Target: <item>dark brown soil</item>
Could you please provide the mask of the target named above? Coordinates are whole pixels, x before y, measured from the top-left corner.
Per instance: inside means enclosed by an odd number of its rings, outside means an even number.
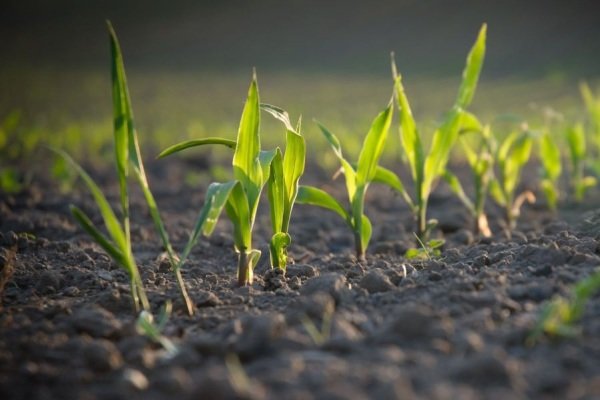
[[[555,295],[568,293],[568,288],[600,265],[598,234],[593,212],[586,214],[585,207],[565,207],[556,217],[539,205],[526,208],[511,241],[500,234],[489,240],[476,239],[467,229],[473,224],[463,207],[440,185],[431,202],[431,215],[438,218],[447,240],[441,258],[414,263],[403,258],[404,251],[413,245],[412,220],[401,200],[386,189],[374,185],[369,193],[367,213],[373,219],[374,233],[366,262],[358,263],[352,253],[352,235],[334,213],[298,205],[293,218],[290,254],[294,261],[285,276],[269,269],[266,244],[269,235],[268,210],[262,209],[256,227],[256,243],[263,251],[253,287],[235,288],[235,259],[229,222],[222,220],[211,238],[200,240],[183,274],[196,307],[196,316],[188,317],[183,311],[175,283],[141,197],[136,193],[132,205],[134,249],[154,311],[158,311],[167,298],[174,302],[174,311],[164,332],[181,350],[171,358],[161,347],[136,333],[126,276],[74,222],[67,207],[73,202],[99,220],[94,205],[80,183],[70,195],[60,193],[55,182],[39,176],[27,190],[15,195],[0,194],[0,236],[3,295],[3,307],[0,314],[0,399],[231,399],[413,399],[526,399],[533,398],[600,399],[600,303],[597,295],[586,308],[580,337],[559,341],[544,340],[531,347],[525,342],[543,303]],[[151,181],[174,245],[181,249],[203,200],[203,189],[185,186],[181,161],[171,160],[148,166],[153,170]],[[343,200],[343,191],[315,167],[305,181],[333,190]],[[118,199],[110,170],[99,179],[114,200]],[[324,328],[322,337],[312,337],[307,331],[312,325],[318,329],[331,320],[331,332]],[[493,225],[498,233],[497,211],[490,207]]]

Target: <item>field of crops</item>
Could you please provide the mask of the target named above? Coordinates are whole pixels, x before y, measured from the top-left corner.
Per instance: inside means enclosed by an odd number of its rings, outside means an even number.
[[[597,179],[600,175],[600,94],[595,80],[576,82],[558,73],[535,78],[484,78],[488,28],[484,23],[464,53],[464,66],[450,78],[403,75],[401,54],[382,61],[381,74],[315,72],[173,73],[129,69],[116,34],[109,22],[110,70],[2,69],[2,81],[11,82],[0,102],[0,366],[0,397],[10,399],[83,398],[243,398],[247,399],[478,398],[600,398],[600,238]]]

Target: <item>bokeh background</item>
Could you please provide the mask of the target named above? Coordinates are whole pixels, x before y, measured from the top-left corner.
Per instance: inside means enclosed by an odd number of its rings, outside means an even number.
[[[517,115],[534,123],[542,121],[549,106],[569,119],[583,112],[577,84],[585,79],[595,88],[600,77],[600,6],[593,0],[550,1],[424,0],[370,1],[343,0],[321,1],[280,0],[158,1],[3,0],[0,14],[0,87],[0,123],[14,135],[9,142],[31,137],[27,149],[46,141],[67,148],[81,158],[110,151],[111,123],[109,56],[105,19],[111,20],[119,36],[123,50],[142,147],[154,151],[184,138],[219,135],[234,138],[252,68],[257,67],[262,100],[288,109],[294,119],[303,114],[310,153],[314,155],[326,147],[311,119],[317,118],[345,140],[348,153],[357,153],[373,116],[388,103],[392,91],[388,54],[393,50],[417,117],[427,131],[452,104],[466,55],[483,21],[488,23],[488,49],[480,86],[472,109],[488,122],[504,115]],[[265,142],[276,144],[284,137],[265,117]]]

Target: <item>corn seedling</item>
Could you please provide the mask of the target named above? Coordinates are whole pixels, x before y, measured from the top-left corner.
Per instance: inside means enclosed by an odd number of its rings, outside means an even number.
[[[356,166],[347,161],[342,152],[341,145],[337,137],[321,124],[319,126],[322,132],[341,164],[341,171],[345,177],[346,188],[350,204],[349,212],[333,197],[324,191],[315,187],[303,186],[299,188],[297,199],[298,203],[316,205],[334,211],[344,219],[354,233],[356,255],[358,259],[364,260],[367,247],[371,237],[372,229],[370,220],[364,213],[364,202],[368,186],[372,182],[380,182],[398,188],[403,191],[400,181],[393,173],[378,166],[379,159],[384,148],[392,118],[393,106],[391,101],[387,108],[375,118],[365,139]],[[392,182],[393,176],[397,179]]]
[[[165,149],[158,157],[163,157],[191,147],[200,146],[208,144],[220,144],[234,149],[233,164],[234,180],[224,183],[212,183],[208,188],[204,206],[201,211],[194,229],[182,256],[181,263],[186,259],[193,245],[201,234],[210,235],[223,208],[232,222],[235,248],[238,253],[238,285],[242,286],[253,283],[253,270],[260,257],[261,252],[252,246],[252,233],[261,192],[269,177],[272,161],[278,150],[266,151],[260,151],[260,106],[257,79],[254,73],[243,111],[236,141],[219,138],[209,138],[185,141]]]
[[[445,242],[444,240],[438,239],[432,239],[427,241],[427,243],[423,243],[416,233],[415,236],[416,240],[420,247],[412,248],[407,250],[404,256],[406,259],[413,260],[430,260],[441,256],[441,249]],[[404,271],[404,272],[406,276],[406,271]]]
[[[287,248],[291,242],[291,238],[288,232],[292,210],[298,193],[299,180],[304,172],[305,163],[306,147],[304,139],[301,135],[301,121],[299,120],[295,129],[291,124],[287,112],[274,106],[263,104],[262,109],[268,112],[284,124],[286,131],[286,146],[284,155],[278,148],[270,166],[271,170],[268,185],[268,196],[269,200],[273,235],[270,241],[270,259],[272,267],[285,270],[287,263]]]
[[[577,324],[583,315],[587,303],[592,296],[600,290],[600,271],[596,271],[595,273],[576,284],[568,298],[562,297],[556,297],[544,307],[537,325],[531,335],[529,340],[534,341],[543,334],[556,337],[569,337],[580,333]]]
[[[570,183],[573,193],[575,201],[578,202],[582,201],[587,190],[595,186],[597,182],[595,177],[585,175],[586,159],[586,153],[587,153],[585,132],[582,124],[577,124],[567,129],[566,134],[570,164]]]
[[[428,236],[436,221],[427,221],[427,207],[429,197],[437,180],[444,174],[450,153],[462,129],[469,129],[468,125],[477,122],[476,118],[465,111],[472,101],[477,85],[485,54],[486,26],[484,23],[479,32],[478,37],[467,58],[462,80],[455,103],[439,128],[434,132],[432,144],[428,154],[426,154],[402,82],[392,55],[392,70],[397,102],[400,113],[400,134],[401,144],[410,168],[414,185],[415,201],[409,200],[408,203],[416,217],[417,235],[422,242],[427,242]],[[409,196],[403,195],[405,199]]]
[[[154,316],[148,311],[145,310],[141,312],[136,321],[136,328],[139,334],[144,335],[153,341],[161,345],[166,351],[168,356],[171,357],[175,356],[179,351],[176,345],[168,338],[161,334],[172,312],[172,303],[168,300],[162,309],[157,321],[154,320]]]
[[[530,158],[533,139],[528,131],[524,130],[522,131],[516,131],[507,136],[501,144],[495,154],[495,164],[497,167],[497,174],[490,183],[490,193],[494,200],[505,210],[506,227],[508,235],[516,226],[516,220],[520,214],[521,207],[525,201],[532,203],[535,201],[535,195],[530,191],[526,191],[516,196],[516,190],[520,181],[522,169]]]
[[[488,238],[492,235],[485,210],[485,203],[489,189],[489,185],[493,177],[493,155],[495,142],[490,128],[487,124],[481,131],[474,131],[481,135],[479,143],[475,150],[462,135],[459,139],[461,144],[472,174],[474,185],[474,199],[472,200],[467,196],[458,178],[447,169],[442,176],[452,190],[459,198],[471,214],[475,221],[474,232]]]
[[[551,210],[555,210],[559,199],[559,194],[558,181],[562,172],[561,155],[559,147],[546,129],[539,138],[539,151],[542,168],[542,177],[540,184],[542,190],[546,198],[548,205]]]
[[[127,93],[123,66],[116,37],[109,22],[108,26],[111,46],[113,86],[114,132],[115,153],[120,193],[121,221],[117,219],[116,215],[99,187],[80,165],[73,160],[68,154],[61,150],[55,150],[66,162],[70,164],[88,187],[99,209],[109,236],[102,233],[82,210],[75,206],[71,205],[71,212],[81,226],[129,275],[132,299],[135,311],[150,309],[139,271],[132,252],[130,230],[128,179],[130,170],[129,163],[135,164],[134,170],[139,179],[145,178],[139,154],[139,148],[134,130],[129,99]]]
[[[141,188],[152,218],[164,247],[167,252],[171,268],[175,275],[182,298],[189,315],[193,315],[193,306],[186,289],[181,273],[181,264],[171,245],[155,200],[148,183],[142,159],[136,130],[134,124],[133,114],[122,55],[117,36],[111,25],[108,21],[112,66],[112,79],[113,111],[117,167],[119,174],[119,182],[122,194],[121,199],[123,214],[127,225],[129,225],[129,206],[127,198],[123,197],[123,193],[127,193],[127,181],[130,169]]]

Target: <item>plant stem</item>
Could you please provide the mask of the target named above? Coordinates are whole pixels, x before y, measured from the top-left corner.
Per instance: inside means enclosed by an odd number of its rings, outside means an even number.
[[[143,311],[150,311],[150,307],[149,302],[144,289],[142,280],[136,265],[132,271],[130,278],[130,282],[131,294],[133,300],[134,306],[134,310],[136,314],[140,311],[140,304]]]
[[[356,232],[355,232],[355,244],[356,256],[359,261],[364,261],[366,260],[365,255],[364,248],[363,250],[362,243],[360,233]]]
[[[427,205],[424,201],[418,209],[417,218],[417,236],[423,243],[427,242],[428,238],[426,214]]]
[[[181,270],[177,267],[174,271],[176,276],[177,281],[180,291],[181,296],[184,303],[189,316],[190,316],[194,315],[193,304],[187,292],[187,290],[181,274]]]
[[[250,266],[251,261],[251,257],[248,257],[248,253],[244,250],[240,250],[238,258],[238,286],[242,287],[253,283],[253,270],[251,264]]]

